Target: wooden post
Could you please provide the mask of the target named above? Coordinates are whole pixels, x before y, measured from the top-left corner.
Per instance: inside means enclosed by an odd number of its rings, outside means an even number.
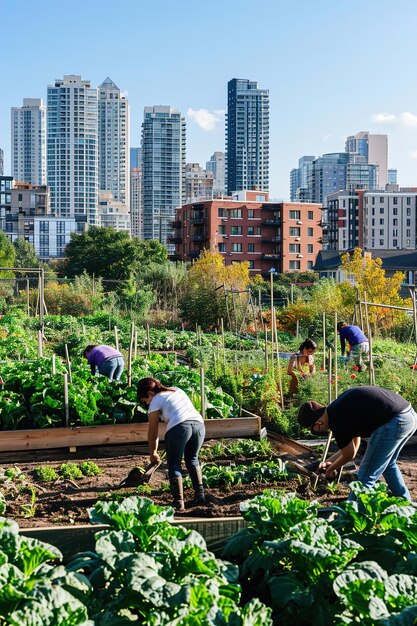
[[[323,370],[326,371],[326,314],[327,313],[323,312]]]
[[[264,325],[265,345],[265,367],[267,373],[269,370],[268,348],[268,331],[266,325]]]
[[[372,343],[372,338],[371,327],[369,321],[367,295],[365,291],[364,293],[365,317],[366,321],[367,331],[367,336],[369,344],[369,379],[370,385],[375,385],[375,376],[373,364]]]
[[[55,375],[56,373],[56,355],[54,354],[52,354],[51,361],[51,371],[52,375]]]
[[[38,358],[44,357],[43,356],[43,335],[42,330],[38,330]]]
[[[296,323],[296,338],[299,338],[299,321],[297,318]]]
[[[69,353],[68,346],[69,345],[65,344],[65,351],[68,369],[69,382],[72,383],[72,378],[71,363]]]
[[[223,362],[224,368],[226,367],[226,363],[225,346],[224,324],[224,320],[222,317],[221,319],[221,332],[222,344],[223,358]]]
[[[64,375],[64,397],[65,419],[65,424],[68,429],[69,426],[69,404],[68,383],[68,376],[66,372]]]
[[[118,329],[115,325],[114,328],[115,340],[115,344],[116,350],[119,350],[119,342],[118,333]]]
[[[134,348],[134,359],[137,359],[137,355],[138,337],[138,333],[139,332],[135,331]]]
[[[147,345],[148,357],[151,353],[151,347],[150,336],[150,332],[149,323],[147,323],[146,326],[147,341]]]
[[[202,366],[200,369],[200,384],[201,404],[201,414],[203,418],[204,420],[205,418],[206,407],[205,396],[205,386],[204,373],[204,369]]]
[[[281,403],[281,407],[284,411],[284,396],[283,391],[282,376],[280,360],[279,355],[279,345],[276,324],[276,311],[274,307],[274,328],[276,344],[276,354],[277,366],[278,384],[280,393]]]
[[[29,278],[27,278],[26,281],[26,291],[27,309],[27,314],[29,318],[30,316],[30,289]]]
[[[335,339],[334,342],[334,398],[338,397],[338,374],[337,351],[337,312],[335,312],[334,323],[334,335]]]
[[[132,356],[134,340],[135,330],[135,325],[133,320],[131,323],[131,329],[129,346],[128,355],[128,373],[127,371],[128,387],[132,386],[131,385],[132,363]]]

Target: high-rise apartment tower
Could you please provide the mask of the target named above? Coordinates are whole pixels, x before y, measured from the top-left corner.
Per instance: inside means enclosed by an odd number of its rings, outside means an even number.
[[[265,191],[269,190],[269,91],[265,89],[259,89],[257,82],[244,79],[235,79],[228,81],[228,101],[226,134],[227,154],[227,189],[229,194],[235,191],[258,188]]]
[[[23,98],[23,107],[12,107],[11,112],[11,174],[18,181],[36,185],[46,185],[46,109],[41,98]]]
[[[80,75],[65,75],[63,79],[59,79],[47,88],[47,179],[50,189],[51,213],[63,217],[75,217],[95,225],[97,224],[98,183],[98,104],[97,89],[91,87],[90,81],[81,79]]]
[[[142,126],[142,161],[143,239],[155,239],[165,244],[171,231],[171,222],[174,218],[176,208],[182,204],[185,196],[185,177],[186,125],[180,111],[169,106],[153,106],[144,108],[144,120]]]

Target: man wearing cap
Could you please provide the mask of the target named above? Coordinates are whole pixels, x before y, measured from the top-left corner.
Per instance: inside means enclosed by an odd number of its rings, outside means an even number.
[[[341,351],[342,356],[344,356],[346,349],[346,341],[350,347],[350,354],[354,359],[356,361],[360,371],[367,370],[363,360],[363,356],[369,354],[369,342],[367,338],[359,327],[354,325],[349,325],[345,322],[339,322],[337,325],[337,329],[340,337]]]
[[[367,488],[373,487],[378,479],[383,476],[394,496],[399,496],[411,501],[410,494],[397,464],[397,459],[402,448],[417,428],[417,416],[410,403],[401,396],[387,389],[376,386],[359,386],[347,390],[327,406],[310,400],[301,406],[298,413],[299,425],[310,428],[314,434],[331,430],[340,450],[318,467],[325,472],[327,478],[331,479],[335,477],[337,469],[354,459],[358,451],[361,437],[369,438],[367,448],[358,471],[357,478]]]

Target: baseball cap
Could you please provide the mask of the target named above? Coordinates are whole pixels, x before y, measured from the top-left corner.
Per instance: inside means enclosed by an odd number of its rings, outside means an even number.
[[[310,428],[323,414],[325,412],[326,406],[314,401],[307,401],[301,405],[297,416],[298,422],[302,427]]]

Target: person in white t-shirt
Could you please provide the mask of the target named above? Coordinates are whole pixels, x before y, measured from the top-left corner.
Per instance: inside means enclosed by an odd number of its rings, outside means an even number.
[[[195,408],[186,393],[178,387],[167,388],[155,379],[150,377],[139,380],[137,388],[137,395],[138,401],[148,407],[148,418],[149,422],[148,439],[150,450],[150,462],[157,462],[161,460],[158,452],[159,438],[158,433],[160,420],[166,423],[165,446],[170,484],[170,489],[174,499],[174,505],[177,511],[184,511],[183,484],[181,466],[183,457],[196,495],[192,504],[205,504],[205,496],[202,478],[202,473],[198,455],[205,438],[205,428],[202,416]]]

